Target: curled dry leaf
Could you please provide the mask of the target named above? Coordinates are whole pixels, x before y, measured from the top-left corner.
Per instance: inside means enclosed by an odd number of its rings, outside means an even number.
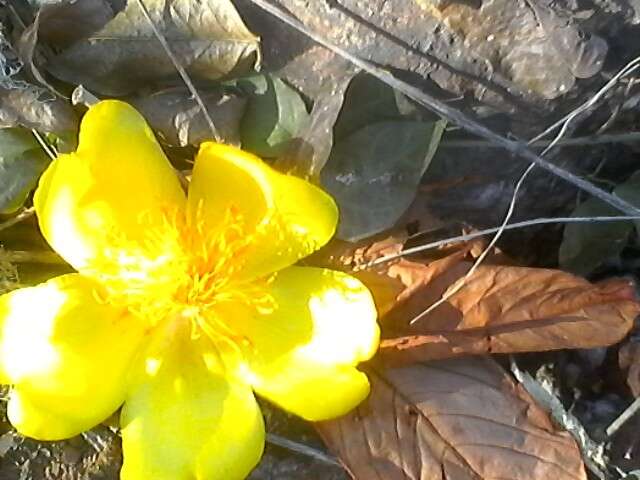
[[[45,66],[50,73],[59,79],[72,84],[82,84],[90,90],[104,95],[121,96],[154,83],[174,78],[177,74],[175,67],[155,37],[151,26],[135,1],[129,1],[124,8],[102,26],[84,37],[70,42],[66,36],[52,34],[56,31],[49,24],[57,19],[56,25],[63,24],[72,9],[85,9],[83,1],[57,8],[59,16],[50,11],[47,17],[40,22],[40,28],[48,32],[46,38],[50,46],[62,50],[59,54],[49,60]],[[259,40],[245,26],[231,1],[221,0],[214,2],[193,2],[189,0],[147,0],[145,3],[155,24],[167,41],[173,52],[191,76],[214,80],[232,73],[241,73],[251,70],[258,58]]]
[[[358,480],[478,480],[482,479],[523,480],[582,480],[586,478],[579,450],[569,434],[556,430],[548,417],[521,387],[513,382],[496,363],[486,358],[458,359],[417,364],[393,369],[371,368],[368,372],[372,387],[370,397],[355,410],[342,418],[316,424],[327,445],[338,455],[353,477]]]
[[[196,146],[212,137],[210,128],[198,104],[191,94],[186,89],[171,89],[137,97],[128,100],[145,116],[155,131],[159,131],[167,142],[173,145],[182,146],[192,145]],[[240,123],[245,110],[246,100],[231,93],[226,93],[220,90],[199,92],[221,137],[226,143],[240,145]]]
[[[449,300],[410,326],[408,322],[435,301],[469,269],[470,263],[461,262],[432,279],[425,287],[417,289],[403,305],[388,315],[388,333],[392,336],[382,342],[382,352],[397,360],[421,360],[482,353],[506,353],[605,346],[618,342],[628,333],[640,308],[634,297],[633,285],[628,280],[614,280],[594,285],[583,279],[560,271],[517,267],[493,266],[481,266]]]
[[[439,258],[431,258],[425,262],[405,259],[367,269],[362,267],[385,252],[397,250],[401,244],[392,240],[387,244],[378,242],[367,248],[352,249],[353,254],[347,255],[345,246],[333,261],[361,269],[356,274],[372,291],[380,310],[383,333],[380,352],[387,361],[402,363],[485,353],[508,353],[605,346],[618,342],[629,332],[640,309],[632,283],[624,279],[614,279],[596,284],[560,270],[526,268],[506,265],[503,257],[495,255],[476,270],[448,300],[426,315],[421,315],[447,292],[453,291],[470,269],[474,258],[483,246],[478,242],[468,243],[452,251],[452,246],[443,250]]]

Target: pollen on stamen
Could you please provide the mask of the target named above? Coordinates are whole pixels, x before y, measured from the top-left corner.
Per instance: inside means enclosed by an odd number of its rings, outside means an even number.
[[[95,269],[102,284],[106,286],[110,301],[125,305],[132,311],[147,319],[153,325],[174,315],[191,318],[193,339],[203,334],[230,348],[233,343],[246,349],[246,340],[237,334],[226,322],[212,315],[216,305],[222,302],[238,302],[248,305],[260,314],[269,313],[274,309],[273,300],[267,292],[272,276],[248,283],[237,275],[242,273],[246,257],[259,246],[260,231],[246,221],[237,208],[227,208],[222,219],[209,229],[201,202],[194,211],[188,212],[171,209],[166,210],[159,221],[146,214],[139,216],[140,225],[149,225],[142,238],[131,239],[122,234],[110,232],[103,254]]]

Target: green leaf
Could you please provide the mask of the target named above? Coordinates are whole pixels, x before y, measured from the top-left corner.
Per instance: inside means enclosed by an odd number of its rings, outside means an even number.
[[[339,237],[348,240],[357,240],[377,233],[391,227],[410,205],[423,175],[435,153],[445,126],[445,121],[429,122],[391,121],[375,123],[362,128],[336,144],[326,165],[321,173],[322,184],[336,198],[340,211]]]
[[[413,108],[402,94],[371,75],[362,73],[355,76],[350,83],[345,94],[345,99],[339,116],[334,127],[334,134],[337,142],[367,125],[383,121],[396,120],[411,113]],[[405,117],[404,120],[409,120]]]
[[[295,137],[308,120],[309,116],[304,102],[300,95],[280,79],[272,76],[254,76],[237,81],[237,85],[250,97],[245,114],[242,120],[241,129],[242,142],[243,148],[260,156],[273,158],[281,155],[287,147],[290,140]]]
[[[607,262],[618,258],[622,251],[628,243],[629,236],[634,228],[634,222],[621,222],[581,223],[570,223],[565,226],[562,242],[559,251],[559,263],[562,268],[581,275],[588,275]],[[578,206],[571,215],[575,217],[616,216],[622,215],[619,211],[599,200],[594,198],[590,198]],[[614,194],[634,205],[640,206],[640,172],[637,172],[614,190]],[[640,222],[635,222],[636,229],[640,228]]]
[[[32,135],[26,130],[18,128],[0,129],[0,213],[5,214],[14,212],[22,206],[29,193],[35,186],[39,177],[48,164],[48,158]]]

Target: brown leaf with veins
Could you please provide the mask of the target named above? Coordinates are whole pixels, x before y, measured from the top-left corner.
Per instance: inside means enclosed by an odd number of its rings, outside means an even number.
[[[549,480],[586,480],[579,449],[568,433],[556,430],[548,417],[523,389],[512,381],[496,363],[487,358],[439,360],[391,369],[372,367],[367,370],[372,388],[369,398],[355,410],[340,419],[315,424],[327,444],[339,456],[353,478],[359,480]]]
[[[433,263],[422,271],[423,282],[417,288],[405,290],[398,298],[399,302],[383,320],[385,338],[381,344],[381,353],[391,361],[418,361],[472,354],[541,351],[569,348],[589,348],[608,345],[618,342],[629,332],[640,309],[632,283],[623,279],[615,279],[598,284],[592,284],[582,278],[556,270],[490,265],[479,267],[459,291],[455,293],[444,303],[410,326],[409,322],[436,301],[469,270],[471,262],[461,261],[458,254],[435,262],[443,268],[436,269]],[[409,263],[393,266],[389,271],[401,270],[397,275],[416,275],[417,265]]]

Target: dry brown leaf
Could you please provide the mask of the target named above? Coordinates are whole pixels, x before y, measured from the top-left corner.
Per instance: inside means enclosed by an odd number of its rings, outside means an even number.
[[[578,448],[569,434],[556,430],[547,416],[521,387],[513,382],[496,363],[487,358],[476,358],[421,363],[394,369],[368,369],[372,389],[370,397],[354,411],[339,419],[317,424],[318,429],[327,444],[341,459],[353,478],[359,480],[551,480],[582,480],[586,477]]]
[[[388,359],[396,361],[408,361],[433,359],[480,353],[506,353],[605,346],[618,342],[627,334],[640,310],[632,283],[627,280],[617,278],[597,285],[563,271],[491,265],[481,266],[449,300],[423,317],[412,326],[409,322],[437,300],[468,271],[471,262],[459,261],[459,256],[438,261],[445,267],[434,273],[433,266],[422,273],[427,281],[408,295],[383,321],[386,328],[386,338],[381,345],[381,351]],[[399,264],[394,267],[415,274],[416,265],[411,270]]]
[[[630,341],[621,347],[619,353],[619,365],[622,370],[627,370],[627,383],[634,397],[640,397],[640,344],[636,342]]]

